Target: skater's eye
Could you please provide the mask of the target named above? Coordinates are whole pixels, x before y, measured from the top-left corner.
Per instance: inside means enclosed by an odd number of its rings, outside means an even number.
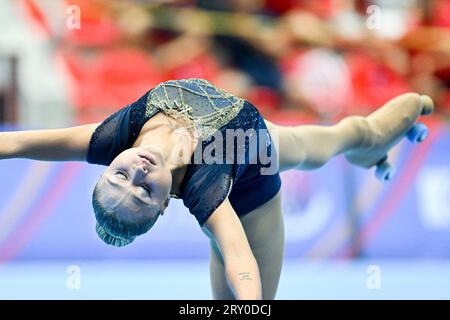
[[[123,180],[127,180],[128,177],[127,176],[124,172],[120,171],[117,171],[116,173],[116,177]]]
[[[150,197],[151,196],[151,192],[149,188],[145,186],[141,186],[140,189],[144,191],[142,193],[146,196]]]

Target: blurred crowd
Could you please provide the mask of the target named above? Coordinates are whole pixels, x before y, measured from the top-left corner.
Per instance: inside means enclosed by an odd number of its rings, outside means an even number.
[[[411,91],[432,95],[442,116],[450,115],[450,0],[365,1],[361,0],[199,0],[179,1],[67,0],[67,27],[58,32],[43,20],[41,27],[52,40],[64,63],[71,85],[71,102],[78,112],[77,121],[81,123],[100,120],[112,111],[135,100],[157,83],[165,80],[195,77],[205,79],[254,103],[268,118],[288,117],[301,113],[323,120],[335,120],[349,114],[366,114],[400,93]],[[36,2],[27,1],[28,9],[36,20],[41,20]],[[74,5],[79,6],[80,28],[69,18],[78,14]]]

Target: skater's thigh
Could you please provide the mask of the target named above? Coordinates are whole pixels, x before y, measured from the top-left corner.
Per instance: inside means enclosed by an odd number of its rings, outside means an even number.
[[[300,145],[301,140],[296,132],[295,127],[276,125],[266,119],[264,119],[267,127],[271,135],[273,141],[278,151],[279,163],[279,171],[281,172],[295,168],[298,165],[303,161],[305,157],[305,153],[303,149]]]
[[[274,299],[276,294],[282,267],[284,252],[284,225],[281,202],[281,189],[272,199],[249,213],[241,217],[241,222],[243,226],[252,251],[257,261],[260,273],[262,283],[263,299]]]

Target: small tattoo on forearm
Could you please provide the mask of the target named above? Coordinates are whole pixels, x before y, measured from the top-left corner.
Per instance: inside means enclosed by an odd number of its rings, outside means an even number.
[[[251,273],[249,272],[242,272],[240,273],[239,274],[241,282],[243,280],[252,280]]]

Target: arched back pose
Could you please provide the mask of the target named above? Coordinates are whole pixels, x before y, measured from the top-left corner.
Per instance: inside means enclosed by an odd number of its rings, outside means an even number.
[[[150,229],[168,205],[171,197],[179,197],[194,216],[211,243],[211,283],[214,299],[271,299],[275,297],[282,266],[284,247],[284,231],[280,192],[281,183],[279,171],[291,169],[308,170],[318,168],[336,155],[344,154],[351,163],[367,168],[386,163],[386,154],[403,137],[418,126],[413,124],[420,115],[432,113],[433,107],[431,98],[412,93],[402,95],[392,100],[367,117],[350,116],[331,126],[310,125],[287,127],[275,125],[263,119],[256,108],[248,102],[224,91],[199,78],[164,82],[149,91],[137,101],[118,111],[102,122],[61,129],[20,131],[0,133],[0,158],[23,158],[52,161],[80,161],[107,166],[96,185],[93,193],[92,202],[97,222],[96,231],[103,241],[114,246],[125,246]]]

